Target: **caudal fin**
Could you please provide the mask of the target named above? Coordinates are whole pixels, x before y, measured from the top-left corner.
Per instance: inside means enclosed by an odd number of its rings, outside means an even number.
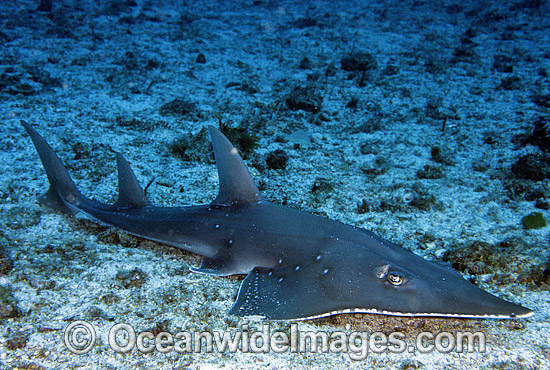
[[[49,190],[39,198],[40,203],[62,212],[73,214],[78,212],[78,205],[86,198],[79,192],[62,162],[57,156],[42,136],[26,122],[22,120],[21,123],[28,133],[38,153],[44,168],[46,171],[50,186]]]

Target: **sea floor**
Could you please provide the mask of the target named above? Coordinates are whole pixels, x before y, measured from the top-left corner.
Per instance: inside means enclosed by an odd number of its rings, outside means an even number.
[[[53,8],[38,11],[39,1],[22,0],[0,3],[0,117],[0,320],[0,368],[37,369],[81,368],[121,369],[360,368],[395,369],[550,369],[550,236],[548,226],[533,228],[542,219],[549,221],[550,175],[544,144],[549,135],[550,3],[543,1],[478,2],[372,1],[199,1],[53,1]],[[30,123],[48,140],[86,196],[107,203],[116,201],[116,152],[124,153],[152,203],[161,207],[210,203],[217,193],[217,176],[208,136],[201,129],[209,125],[224,126],[237,142],[265,199],[368,229],[430,260],[445,260],[486,291],[535,310],[532,318],[513,320],[493,320],[396,317],[364,314],[342,315],[297,323],[260,321],[228,315],[243,277],[217,278],[188,271],[201,262],[196,255],[134,237],[79,216],[62,215],[39,205],[37,199],[48,187],[47,178],[20,119]],[[260,337],[267,332],[291,341],[269,348],[193,348],[176,351],[164,331],[180,338],[200,332]],[[294,334],[307,332],[331,338],[329,351],[289,348]],[[74,333],[75,347],[91,338],[84,325],[79,334],[65,329],[77,320],[91,324],[97,335],[95,343],[85,355],[70,352],[65,336]],[[159,341],[154,349],[149,333],[141,335],[146,347],[119,354],[133,333],[124,325],[114,346],[108,332],[117,324],[129,324],[136,333],[148,332]],[[467,331],[485,337],[486,351],[478,345],[459,351],[448,343]],[[387,341],[389,337],[403,339],[402,347]],[[524,217],[537,212],[534,223]]]

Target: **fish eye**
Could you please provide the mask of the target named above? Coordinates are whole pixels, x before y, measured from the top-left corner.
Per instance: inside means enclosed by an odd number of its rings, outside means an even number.
[[[375,271],[375,276],[379,279],[385,279],[389,283],[394,286],[398,286],[402,285],[407,282],[407,278],[405,274],[391,269],[389,264],[378,267]]]
[[[401,274],[396,272],[392,272],[388,274],[387,274],[386,278],[389,283],[395,286],[397,286],[402,285],[405,281],[405,277]]]

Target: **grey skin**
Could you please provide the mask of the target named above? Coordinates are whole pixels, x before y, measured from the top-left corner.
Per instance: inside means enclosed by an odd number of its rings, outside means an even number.
[[[119,200],[111,206],[85,198],[77,189],[61,161],[46,142],[29,124],[21,122],[33,141],[48,176],[50,188],[40,199],[42,203],[61,211],[72,213],[83,212],[99,222],[117,227],[127,233],[183,249],[203,256],[202,265],[192,271],[220,276],[248,274],[242,283],[235,303],[229,313],[241,316],[259,316],[273,320],[301,320],[351,312],[387,314],[391,315],[490,318],[517,318],[532,316],[532,310],[499,298],[469,283],[447,265],[428,261],[369,231],[264,201],[238,152],[222,133],[213,127],[209,126],[220,180],[218,197],[209,205],[172,208],[156,207],[149,204],[128,163],[120,154],[116,154],[119,180]]]

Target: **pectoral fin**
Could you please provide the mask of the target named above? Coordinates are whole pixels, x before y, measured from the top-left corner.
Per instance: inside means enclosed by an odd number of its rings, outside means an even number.
[[[297,270],[280,268],[276,269],[262,268],[257,267],[252,270],[242,283],[235,303],[229,313],[240,316],[261,316],[273,320],[296,320],[323,316],[327,313],[337,311],[340,304],[329,299],[315,280],[301,278]]]

